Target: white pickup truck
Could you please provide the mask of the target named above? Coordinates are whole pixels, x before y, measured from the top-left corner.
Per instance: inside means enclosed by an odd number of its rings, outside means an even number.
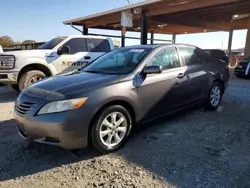
[[[0,83],[5,84],[11,85],[15,90],[21,90],[21,91],[30,85],[46,77],[53,76],[66,70],[75,69],[82,67],[87,63],[97,58],[103,54],[110,51],[114,49],[114,46],[112,40],[108,38],[96,36],[78,35],[80,36],[76,36],[58,37],[53,39],[47,42],[38,49],[34,50],[13,51],[0,53]]]

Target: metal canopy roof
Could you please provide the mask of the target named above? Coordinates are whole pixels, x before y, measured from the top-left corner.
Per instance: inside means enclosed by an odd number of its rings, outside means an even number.
[[[216,31],[227,31],[235,29],[246,29],[249,24],[250,4],[250,0],[149,0],[143,2],[108,11],[88,16],[70,20],[63,22],[64,24],[81,26],[84,25],[89,28],[121,30],[120,24],[121,14],[122,11],[131,9],[132,10],[136,8],[142,8],[143,12],[147,15],[149,23],[149,31],[152,31],[156,33],[175,34],[194,33]],[[129,31],[140,31],[140,15],[134,15],[133,20],[134,24],[133,28],[128,28]],[[236,19],[233,19],[234,15]]]

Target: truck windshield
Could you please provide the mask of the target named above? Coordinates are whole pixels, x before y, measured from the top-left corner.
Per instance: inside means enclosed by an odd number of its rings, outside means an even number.
[[[131,72],[142,60],[147,54],[149,54],[152,49],[148,48],[124,48],[126,49],[121,49],[115,50],[102,56],[95,61],[90,65],[83,70],[84,72],[88,72],[104,74],[127,74]]]
[[[47,42],[38,48],[39,49],[52,49],[57,45],[67,38],[68,37],[58,37],[56,38],[55,38]]]

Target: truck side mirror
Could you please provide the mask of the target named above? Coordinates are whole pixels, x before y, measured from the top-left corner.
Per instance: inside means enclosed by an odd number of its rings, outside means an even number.
[[[57,50],[57,54],[60,55],[66,54],[70,54],[70,48],[67,46],[63,46],[61,47]]]

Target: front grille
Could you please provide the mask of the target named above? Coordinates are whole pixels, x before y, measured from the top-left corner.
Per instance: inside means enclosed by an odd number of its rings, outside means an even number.
[[[15,107],[17,113],[21,116],[23,116],[29,112],[36,104],[37,103],[27,102],[21,102],[17,101]]]

